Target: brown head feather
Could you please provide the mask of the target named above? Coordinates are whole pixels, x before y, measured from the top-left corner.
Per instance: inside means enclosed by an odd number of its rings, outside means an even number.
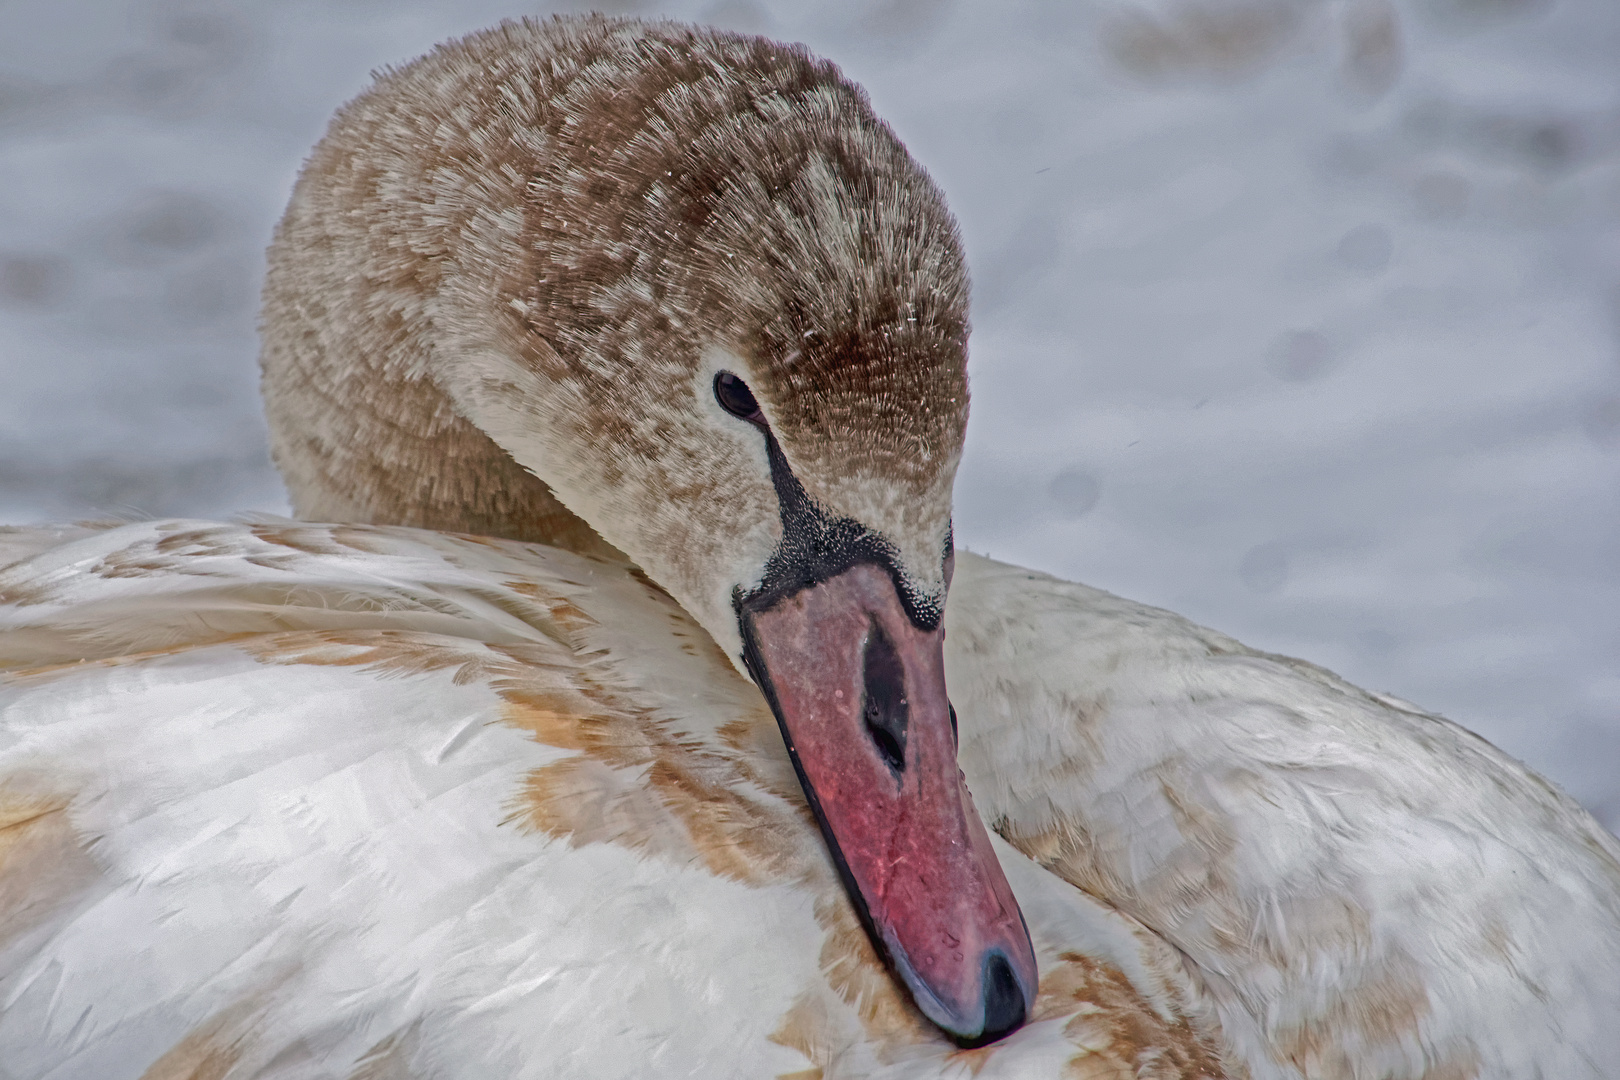
[[[800,483],[828,513],[854,518],[891,540],[922,593],[938,593],[951,486],[966,421],[967,283],[957,229],[937,190],[853,83],[800,46],[674,24],[589,17],[511,23],[459,40],[392,72],[340,112],[308,163],[272,247],[265,296],[263,368],[274,450],[300,515],[418,525],[601,548],[592,525],[691,605],[694,594],[737,584],[682,572],[729,552],[732,579],[758,568],[780,534],[774,493],[745,432],[713,434],[703,398],[712,366],[743,368]]]

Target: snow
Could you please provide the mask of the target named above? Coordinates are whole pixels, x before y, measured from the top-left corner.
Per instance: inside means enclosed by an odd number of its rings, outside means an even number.
[[[1460,720],[1547,774],[1620,828],[1620,63],[1620,6],[1609,0],[1225,0],[724,2],[627,7],[803,41],[843,64],[945,189],[961,221],[975,275],[974,413],[958,491],[958,537],[968,546],[1171,608],[1267,649],[1301,656]],[[284,511],[256,399],[254,305],[263,248],[304,153],[371,70],[503,17],[549,11],[479,0],[196,3],[59,0],[0,6],[0,521],[19,523],[100,513],[225,515],[242,510]]]

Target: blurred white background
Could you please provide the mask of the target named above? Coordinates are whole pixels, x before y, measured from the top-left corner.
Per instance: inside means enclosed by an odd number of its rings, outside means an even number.
[[[1620,48],[1620,3],[1609,0],[870,0],[684,0],[611,9],[682,17],[804,42],[842,63],[944,188],[961,220],[975,274],[974,413],[959,488],[958,536],[967,546],[1174,609],[1266,649],[1299,655],[1458,719],[1563,784],[1614,828],[1620,825]],[[371,70],[503,17],[554,11],[513,0],[290,0],[207,3],[131,0],[0,0],[0,522],[21,523],[102,513],[213,516],[287,508],[267,455],[256,390],[254,317],[263,250],[304,153]]]

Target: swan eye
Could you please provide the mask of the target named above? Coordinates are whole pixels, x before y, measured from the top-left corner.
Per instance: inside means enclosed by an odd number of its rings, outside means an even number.
[[[757,401],[744,381],[730,372],[722,371],[716,374],[714,382],[714,393],[719,404],[728,412],[738,417],[756,424],[764,424],[764,418]]]

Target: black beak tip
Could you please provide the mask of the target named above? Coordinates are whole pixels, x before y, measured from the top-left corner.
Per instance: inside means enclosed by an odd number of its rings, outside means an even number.
[[[996,951],[986,961],[983,981],[984,993],[984,1023],[982,1031],[978,1035],[955,1039],[963,1048],[973,1048],[997,1041],[1023,1025],[1026,1020],[1028,1005],[1010,964],[1004,956]]]

